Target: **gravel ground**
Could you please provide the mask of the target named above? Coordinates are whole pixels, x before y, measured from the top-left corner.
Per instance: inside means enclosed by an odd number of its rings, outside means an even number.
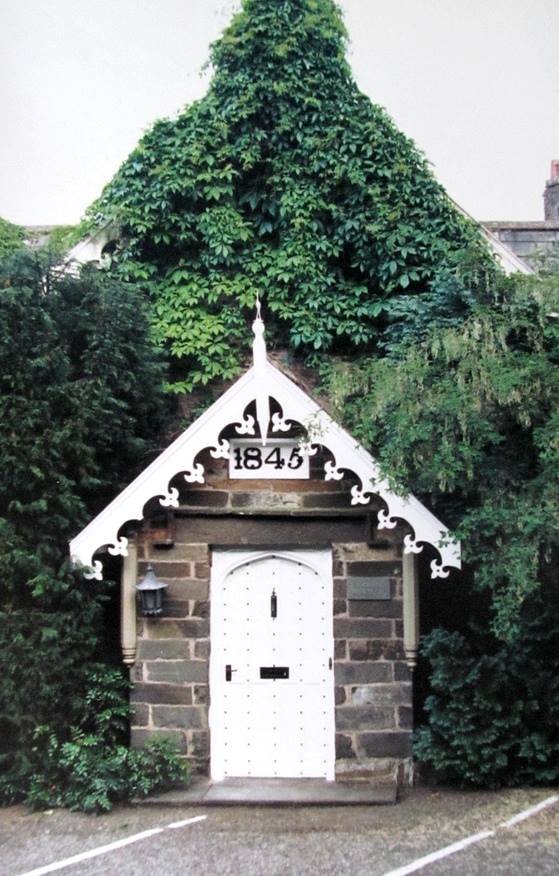
[[[29,813],[20,806],[0,810],[0,875],[21,876],[29,871],[152,828],[164,828],[172,822],[199,815],[207,816],[204,821],[177,829],[169,829],[128,846],[56,871],[69,876],[132,876],[192,874],[230,876],[301,876],[321,874],[336,876],[380,876],[477,832],[496,829],[496,835],[424,868],[421,873],[436,876],[462,875],[559,874],[559,803],[508,830],[498,825],[553,794],[553,790],[527,789],[499,792],[462,792],[419,788],[412,791],[397,806],[345,807],[215,807],[209,808],[121,807],[106,815],[94,817],[58,810],[51,813]]]

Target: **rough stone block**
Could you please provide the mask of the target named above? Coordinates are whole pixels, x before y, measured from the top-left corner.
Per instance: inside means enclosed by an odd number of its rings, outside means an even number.
[[[394,709],[390,708],[378,708],[371,706],[343,706],[336,709],[336,729],[340,731],[362,731],[385,730],[395,727]]]
[[[209,660],[210,650],[210,640],[201,639],[194,642],[194,657],[198,659],[205,660]]]
[[[169,578],[184,578],[190,575],[191,564],[186,562],[176,562],[171,559],[167,561],[158,560],[152,563],[153,569],[156,577],[164,581]],[[140,579],[144,577],[147,571],[147,563],[142,561],[138,565],[138,576]]]
[[[166,617],[181,619],[185,619],[189,617],[190,607],[190,603],[187,599],[183,601],[179,600],[171,600],[166,597],[165,600],[165,605],[164,609]]]
[[[192,688],[180,685],[160,683],[141,683],[135,685],[131,692],[131,701],[141,703],[176,705],[192,705]]]
[[[155,640],[143,639],[138,642],[137,652],[138,658],[145,661],[162,659],[163,660],[187,660],[190,656],[190,643],[183,639],[159,639]]]
[[[333,614],[336,616],[343,615],[347,613],[347,601],[344,599],[335,599],[333,605]]]
[[[209,701],[209,687],[206,683],[201,685],[195,685],[193,689],[194,695],[194,703],[197,705],[207,705]]]
[[[345,559],[349,562],[354,562],[359,561],[380,563],[389,562],[395,557],[396,545],[391,543],[387,534],[381,538],[376,536],[374,545],[363,542],[349,543],[347,542],[343,544],[343,551]]]
[[[194,758],[208,758],[210,754],[210,733],[207,731],[195,731],[191,733],[190,752]]]
[[[211,569],[208,563],[194,563],[194,574],[195,578],[202,579],[209,579],[211,573]]]
[[[205,707],[191,706],[179,706],[153,705],[152,710],[153,722],[156,727],[178,729],[201,729],[207,727],[207,711]]]
[[[247,514],[225,517],[218,515],[211,516],[201,513],[176,520],[179,531],[177,539],[184,542],[188,541],[207,542],[213,545],[229,545],[238,547],[244,545],[255,546],[261,544],[292,545],[317,547],[331,543],[332,539],[341,540],[347,539],[353,541],[362,534],[363,526],[362,517],[339,517],[335,518],[311,516],[274,518],[253,516]],[[246,488],[243,484],[243,491],[246,495]]]
[[[143,729],[131,728],[131,746],[136,749],[143,748],[147,742],[157,739],[165,738],[170,740],[180,754],[188,754],[188,748],[185,734],[179,730],[162,730],[156,731]]]
[[[382,655],[386,660],[397,661],[401,661],[405,659],[405,655],[402,639],[393,639],[383,642],[383,648]]]
[[[351,758],[355,758],[355,752],[353,748],[351,737],[347,735],[336,733],[335,742],[336,760]]]
[[[388,663],[335,663],[335,678],[336,684],[360,684],[389,682],[392,681],[392,665]]]
[[[338,618],[334,620],[334,638],[354,638],[377,639],[390,638],[392,635],[392,620],[367,619]]]
[[[207,600],[209,593],[209,582],[206,580],[186,578],[178,579],[170,579],[162,578],[168,585],[165,595],[165,599],[185,601],[192,600]]]
[[[393,618],[401,618],[403,609],[401,601],[392,600],[361,600],[357,601],[349,600],[349,613],[350,617],[361,617],[384,618],[390,619]]]
[[[404,662],[394,662],[394,673],[396,681],[411,682],[413,677],[413,672],[411,668]]]
[[[145,619],[142,634],[143,637],[153,639],[182,639],[184,637],[178,622],[164,618],[159,618],[155,619]]]
[[[402,640],[395,639],[381,640],[366,640],[358,639],[348,643],[349,653],[349,659],[359,661],[368,660],[375,661],[381,659],[392,661],[401,661],[405,658]]]
[[[351,506],[351,497],[349,493],[345,492],[338,492],[334,493],[312,493],[304,495],[303,500],[303,505],[305,509],[340,509],[349,509]]]
[[[412,688],[410,683],[395,683],[393,684],[377,684],[353,687],[351,693],[351,701],[353,705],[360,706],[370,705],[377,706],[392,706],[396,705],[407,706],[411,704],[412,700]]]
[[[274,511],[284,509],[296,509],[302,507],[302,496],[296,493],[278,493],[271,490],[263,490],[255,492],[233,493],[231,497],[231,505],[233,509]]]
[[[175,638],[179,639],[190,638],[207,638],[209,635],[209,621],[206,619],[168,620],[164,619],[153,619],[147,626],[148,637],[151,639],[168,639]]]
[[[186,493],[184,498],[181,503],[185,506],[204,508],[224,508],[228,505],[229,497],[229,493],[224,491],[212,490],[190,490]]]
[[[383,648],[383,644],[382,640],[374,640],[374,641],[362,639],[348,642],[349,655],[349,659],[353,661],[376,661],[382,656]]]
[[[209,617],[210,607],[209,601],[205,600],[196,601],[192,607],[192,617],[204,618],[204,619]]]
[[[400,728],[409,730],[413,729],[413,708],[409,706],[400,706],[398,709],[398,724]]]
[[[381,562],[373,561],[353,561],[347,563],[347,575],[354,577],[362,577],[366,576],[377,577],[400,577],[402,573],[402,564],[398,561],[385,561]]]
[[[336,660],[346,659],[347,655],[347,645],[346,640],[340,639],[335,640],[334,647],[334,656]]]
[[[341,705],[346,702],[346,692],[344,686],[335,686],[335,705]]]
[[[175,543],[172,552],[173,558],[176,560],[185,560],[195,562],[208,562],[209,548],[208,544],[202,543]]]
[[[384,784],[397,784],[402,785],[404,781],[399,781],[400,770],[402,762],[400,759],[388,758],[365,758],[361,756],[354,759],[345,759],[337,760],[335,765],[336,775],[336,781],[361,782],[373,782],[377,785]]]
[[[373,732],[357,734],[356,739],[357,754],[369,757],[407,757],[411,755],[411,733],[402,731],[397,731],[393,732]]]
[[[131,722],[133,726],[140,727],[146,727],[149,723],[149,706],[145,703],[134,703],[132,706],[132,711]]]
[[[347,593],[347,582],[345,578],[334,578],[333,583],[334,598],[339,598],[346,599]]]
[[[184,683],[207,683],[208,677],[208,668],[205,661],[176,660],[177,661],[165,661],[147,662],[146,665],[149,681],[154,681]]]
[[[186,637],[195,639],[198,638],[209,638],[209,619],[190,619],[188,620],[179,622],[182,634]]]

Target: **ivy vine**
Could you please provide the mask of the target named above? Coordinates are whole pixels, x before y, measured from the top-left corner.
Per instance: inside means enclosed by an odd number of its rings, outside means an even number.
[[[269,338],[316,361],[325,355],[376,351],[399,295],[420,296],[427,292],[442,269],[458,270],[455,260],[467,253],[484,275],[495,270],[478,228],[456,209],[434,177],[423,155],[395,126],[385,111],[359,92],[345,58],[347,36],[338,6],[331,0],[244,0],[240,11],[211,50],[213,78],[207,95],[174,118],[158,121],[137,146],[88,213],[89,228],[110,223],[119,229],[119,246],[112,266],[123,278],[143,284],[152,301],[152,324],[157,342],[166,346],[178,366],[174,390],[185,391],[216,378],[236,375],[246,351],[246,326],[257,294],[265,301]]]

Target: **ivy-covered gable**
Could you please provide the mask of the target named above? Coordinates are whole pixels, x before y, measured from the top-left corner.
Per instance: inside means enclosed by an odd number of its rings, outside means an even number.
[[[434,178],[423,155],[395,126],[385,111],[358,91],[345,58],[346,34],[338,7],[330,0],[247,0],[211,52],[214,75],[207,95],[172,120],[160,121],[149,131],[90,210],[96,224],[117,223],[123,236],[115,263],[123,276],[145,282],[152,294],[155,333],[180,363],[178,390],[238,373],[245,323],[258,293],[266,303],[268,324],[275,341],[315,356],[328,352],[347,354],[375,350],[398,295],[426,293],[444,268],[455,267],[458,256],[494,269],[478,228],[457,210]]]

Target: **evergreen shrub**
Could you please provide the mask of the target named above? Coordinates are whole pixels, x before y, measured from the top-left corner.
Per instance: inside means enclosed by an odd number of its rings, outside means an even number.
[[[40,255],[23,252],[0,264],[0,452],[2,463],[0,482],[0,779],[0,799],[6,803],[21,800],[104,809],[113,800],[142,789],[141,770],[146,769],[145,786],[180,774],[179,765],[164,746],[146,754],[127,753],[128,732],[126,686],[113,671],[99,669],[99,661],[110,662],[114,647],[110,633],[112,584],[87,581],[68,561],[68,541],[148,460],[167,413],[162,394],[164,368],[151,342],[143,301],[136,290],[96,271],[86,270],[78,277],[67,274]]]
[[[12,255],[24,246],[24,241],[25,233],[22,227],[12,223],[7,220],[0,217],[0,260]]]
[[[480,641],[476,636],[465,637],[459,633],[439,629],[432,632],[423,644],[422,652],[431,667],[431,693],[425,704],[428,725],[417,730],[414,749],[416,757],[438,780],[466,787],[484,787],[493,788],[526,784],[553,784],[559,780],[559,599],[556,591],[530,600],[524,609],[521,630],[512,643]]]

